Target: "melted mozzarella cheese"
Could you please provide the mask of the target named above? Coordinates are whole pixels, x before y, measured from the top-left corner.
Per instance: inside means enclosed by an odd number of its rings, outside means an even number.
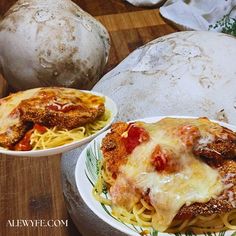
[[[0,134],[7,132],[12,132],[9,128],[20,123],[20,112],[15,111],[13,115],[13,110],[16,109],[20,102],[27,99],[41,97],[43,103],[45,99],[44,93],[50,95],[54,94],[61,100],[65,99],[67,102],[74,99],[75,97],[79,98],[82,102],[89,107],[97,108],[102,104],[104,104],[104,98],[99,96],[94,95],[89,93],[82,92],[75,89],[63,88],[35,88],[37,89],[32,89],[21,92],[16,93],[9,96],[0,100],[0,120],[1,124],[0,129]]]
[[[61,88],[60,90],[61,90],[63,94],[68,96],[69,97],[75,97],[79,98],[82,102],[83,103],[87,105],[87,106],[91,108],[95,108],[99,107],[99,106],[104,104],[105,100],[105,98],[100,96],[95,95],[90,93],[83,92],[73,89],[65,89]]]
[[[105,100],[105,98],[103,97],[98,96],[86,93],[81,93],[80,98],[82,101],[83,102],[89,107],[94,108],[98,108],[99,106],[104,104]]]
[[[0,130],[0,134],[3,133],[5,133],[11,127],[18,124],[20,120],[20,114],[16,111],[13,115],[12,113],[15,108],[19,105],[22,100],[27,99],[33,96],[39,89],[37,88],[38,89],[33,89],[22,92],[19,92],[11,95],[5,98],[1,99],[0,104],[0,124],[1,122]]]
[[[155,227],[160,231],[166,230],[171,223],[173,219],[183,205],[191,205],[192,203],[199,202],[205,203],[211,199],[216,197],[224,190],[224,186],[221,180],[219,173],[192,154],[192,149],[185,146],[177,134],[176,129],[186,123],[197,126],[204,137],[207,137],[207,134],[211,135],[209,139],[212,139],[211,131],[212,132],[220,131],[220,126],[214,124],[210,127],[208,122],[204,119],[200,120],[172,119],[165,119],[155,124],[143,124],[143,127],[149,132],[150,140],[136,147],[129,156],[126,164],[120,168],[121,176],[126,178],[128,182],[134,184],[137,189],[144,193],[149,191],[149,196],[152,206],[156,209],[156,213],[153,219]],[[170,173],[156,171],[155,168],[151,163],[151,157],[154,150],[157,145],[175,154],[174,156],[181,167],[178,172]],[[119,175],[116,181],[119,182]],[[130,202],[134,201],[131,197]]]

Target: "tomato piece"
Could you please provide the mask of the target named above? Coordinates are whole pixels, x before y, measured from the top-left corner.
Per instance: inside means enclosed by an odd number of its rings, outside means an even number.
[[[201,135],[199,130],[196,126],[188,125],[183,125],[185,126],[181,126],[178,130],[178,134],[185,146],[190,147],[192,147],[198,139],[199,139]]]
[[[33,134],[34,130],[36,130],[41,133],[45,133],[47,131],[46,127],[39,124],[35,124],[33,128],[29,130],[21,140],[14,146],[14,150],[23,151],[28,151],[32,150],[32,147],[30,143],[31,135]]]
[[[156,171],[160,172],[164,171],[170,173],[179,172],[182,167],[182,165],[175,153],[170,150],[160,146],[161,145],[157,145],[152,154],[151,159],[151,163],[155,168]]]
[[[24,138],[15,145],[14,150],[23,151],[28,151],[32,150],[32,147],[30,143],[30,139],[32,134],[34,130],[35,129],[33,129],[29,130],[25,135]]]
[[[47,130],[48,129],[44,126],[39,124],[35,124],[33,128],[33,129],[38,131],[40,133],[45,133]]]
[[[153,166],[154,166],[157,171],[162,171],[166,169],[168,162],[168,158],[167,154],[162,151],[160,146],[158,145],[157,145],[152,155],[151,162]]]
[[[128,127],[127,133],[127,137],[123,137],[123,141],[127,152],[128,154],[132,153],[132,152],[137,146],[143,142],[148,140],[149,139],[149,135],[147,131],[144,128],[140,127],[134,125],[136,124],[130,124]]]

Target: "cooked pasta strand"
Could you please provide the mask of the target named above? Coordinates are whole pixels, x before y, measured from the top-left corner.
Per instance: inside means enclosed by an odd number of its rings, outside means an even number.
[[[115,179],[109,175],[109,172],[106,167],[106,162],[107,161],[103,160],[100,166],[99,176],[96,184],[93,190],[93,194],[96,200],[103,204],[110,206],[112,215],[116,217],[123,222],[135,225],[142,227],[152,227],[158,230],[152,223],[153,215],[156,213],[155,208],[148,203],[142,198],[139,202],[134,205],[131,211],[127,211],[126,209],[113,205],[111,200],[104,197],[103,190],[104,186],[108,189],[114,183]],[[172,233],[185,232],[190,231],[197,234],[209,232],[217,232],[227,230],[227,229],[234,230],[236,229],[236,209],[229,212],[221,215],[202,216],[198,216],[194,218],[187,220],[182,221],[180,220],[173,220],[171,225],[166,232]]]
[[[91,123],[84,126],[75,128],[70,130],[65,129],[61,130],[56,127],[51,128],[47,128],[47,130],[45,133],[41,133],[36,130],[35,129],[33,133],[31,136],[31,142],[30,142],[33,148],[32,150],[40,150],[57,147],[63,145],[76,141],[82,140],[82,139],[87,137],[97,132],[101,129],[107,124],[110,119],[111,115],[110,111],[106,110],[103,116],[101,117],[97,120]]]

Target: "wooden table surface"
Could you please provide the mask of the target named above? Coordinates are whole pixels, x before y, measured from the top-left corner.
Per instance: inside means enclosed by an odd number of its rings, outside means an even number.
[[[69,236],[80,235],[71,221],[66,209],[63,197],[61,184],[60,161],[60,156],[41,157],[36,158],[26,157],[13,157],[2,155],[0,157],[0,236],[11,236],[15,235],[26,236],[43,236],[47,235],[54,236]],[[102,22],[109,32],[111,37],[112,46],[108,63],[105,69],[105,72],[109,71],[127,56],[131,52],[138,47],[153,39],[176,31],[173,27],[164,22],[159,13],[158,9],[142,8],[138,8],[131,5],[123,0],[76,0],[75,2],[85,10]],[[39,219],[50,220],[55,219],[68,220],[68,227],[10,227],[7,220],[16,220],[19,219]],[[16,0],[0,0],[0,15],[3,15]]]

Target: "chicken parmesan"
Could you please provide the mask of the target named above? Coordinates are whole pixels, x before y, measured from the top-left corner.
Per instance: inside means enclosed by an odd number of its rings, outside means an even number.
[[[93,190],[95,198],[100,201],[111,206],[112,214],[120,220],[132,224],[141,226],[152,227],[161,232],[174,232],[190,231],[198,233],[231,229],[236,229],[236,133],[205,118],[165,118],[155,123],[135,122],[131,123],[119,122],[113,125],[110,132],[103,139],[101,148],[103,156],[98,180]],[[110,196],[110,201],[101,197],[105,187],[108,191]]]
[[[70,142],[79,140],[96,132],[107,124],[109,117],[109,112],[105,108],[105,98],[91,93],[80,91],[75,89],[52,87],[46,88],[38,88],[24,91],[12,94],[7,97],[0,99],[0,120],[1,124],[0,129],[0,145],[4,148],[23,151],[51,148],[59,146]]]

